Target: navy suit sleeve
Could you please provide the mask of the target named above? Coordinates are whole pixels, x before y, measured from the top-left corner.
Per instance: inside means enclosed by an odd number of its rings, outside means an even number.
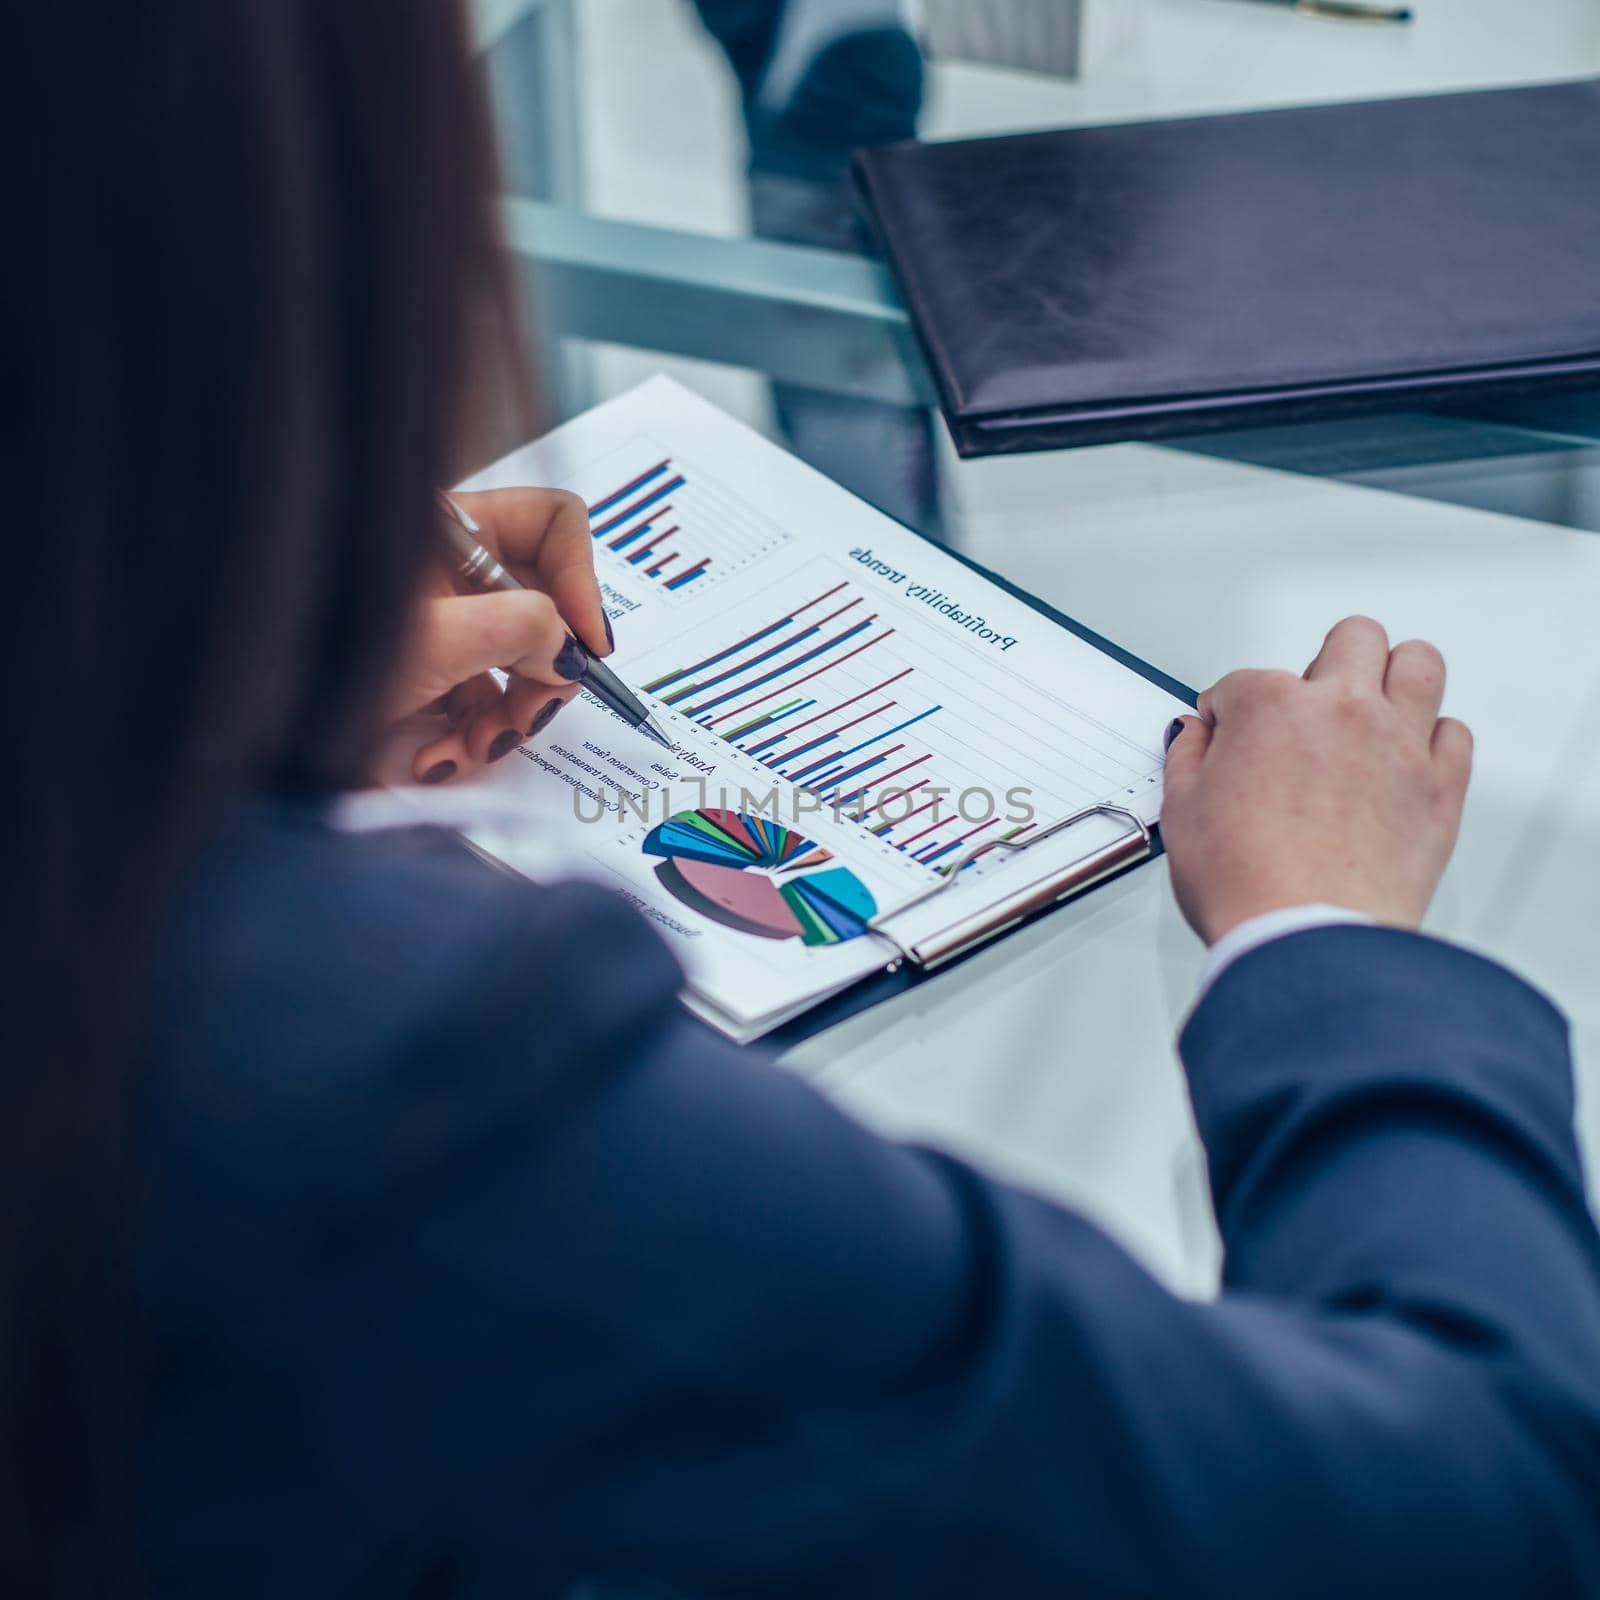
[[[354,1451],[347,1478],[378,1515],[445,1529],[463,1545],[555,1580],[585,1573],[696,1594],[1115,1595],[1600,1594],[1600,1264],[1573,1137],[1565,1024],[1544,1000],[1505,971],[1450,946],[1397,932],[1341,927],[1301,933],[1247,954],[1221,976],[1181,1039],[1227,1249],[1224,1293],[1212,1304],[1176,1299],[1089,1222],[938,1155],[877,1140],[793,1077],[665,1012],[612,1047],[602,1033],[584,1090],[503,1119],[493,1141],[446,1159],[415,1231],[363,1267],[364,1294],[388,1305],[382,1359],[347,1357],[326,1388],[370,1456],[372,1418],[390,1418],[381,1464]],[[530,1023],[510,1017],[499,1050],[528,1050]]]

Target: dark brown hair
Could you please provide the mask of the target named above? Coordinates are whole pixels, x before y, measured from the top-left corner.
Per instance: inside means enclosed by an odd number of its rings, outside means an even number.
[[[138,1044],[166,902],[184,863],[237,797],[251,790],[328,791],[360,774],[372,748],[429,536],[431,492],[452,468],[474,306],[499,293],[490,133],[459,7],[443,0],[111,0],[11,7],[3,28],[9,159],[2,370],[19,414],[6,420],[7,688],[11,713],[3,902],[10,966],[0,1087],[0,1587],[11,1593],[107,1592],[125,1583],[138,1367],[125,1290],[137,1175]]]

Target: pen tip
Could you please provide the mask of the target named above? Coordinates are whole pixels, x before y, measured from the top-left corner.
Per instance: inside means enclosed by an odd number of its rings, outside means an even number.
[[[672,749],[672,743],[663,731],[647,716],[639,725],[639,731],[654,739],[665,748]]]

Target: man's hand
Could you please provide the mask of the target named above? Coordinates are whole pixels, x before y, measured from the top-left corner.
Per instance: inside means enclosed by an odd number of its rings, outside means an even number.
[[[566,701],[576,696],[589,655],[604,656],[612,651],[611,631],[601,604],[586,508],[578,497],[557,489],[518,488],[452,495],[477,521],[485,547],[525,586],[523,592],[458,593],[441,563],[433,586],[421,605],[393,703],[397,717],[425,708],[443,711],[447,723],[415,753],[412,773],[423,783],[447,782],[503,757],[546,725]],[[511,679],[503,691],[490,670],[503,668]]]
[[[1438,716],[1445,680],[1444,660],[1432,645],[1413,640],[1390,649],[1385,629],[1369,618],[1353,617],[1336,624],[1301,680],[1283,672],[1241,671],[1226,676],[1199,698],[1199,717],[1184,717],[1169,747],[1161,828],[1179,904],[1190,924],[1209,945],[1247,918],[1267,911],[1320,901],[1363,912],[1383,923],[1411,928],[1420,923],[1454,847],[1471,766],[1472,738],[1463,723]]]

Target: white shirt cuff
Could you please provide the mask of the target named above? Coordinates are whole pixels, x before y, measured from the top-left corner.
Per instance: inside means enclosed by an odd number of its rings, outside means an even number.
[[[1279,938],[1318,927],[1338,925],[1373,925],[1373,917],[1347,908],[1318,903],[1280,909],[1262,913],[1235,926],[1211,946],[1199,981],[1196,999],[1202,998],[1225,968],[1249,951]]]

